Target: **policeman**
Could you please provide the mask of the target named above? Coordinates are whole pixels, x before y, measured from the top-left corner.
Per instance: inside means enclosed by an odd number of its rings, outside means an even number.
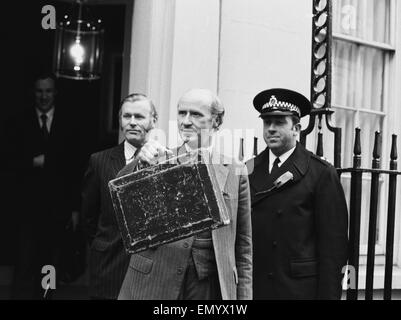
[[[252,196],[253,264],[253,299],[341,299],[341,289],[342,267],[346,264],[348,216],[344,192],[335,169],[332,165],[305,149],[297,140],[301,129],[300,118],[310,113],[311,107],[309,100],[299,93],[289,90],[276,88],[261,92],[254,98],[253,103],[263,121],[263,136],[268,148],[247,163]]]

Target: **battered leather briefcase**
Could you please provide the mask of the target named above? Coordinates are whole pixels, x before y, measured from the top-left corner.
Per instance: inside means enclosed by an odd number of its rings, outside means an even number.
[[[188,154],[168,159],[163,162],[115,179],[109,182],[109,187],[115,212],[126,251],[132,254],[191,236],[197,233],[217,228],[229,224],[229,216],[215,173],[215,166],[207,161],[207,153],[200,153],[188,160]]]

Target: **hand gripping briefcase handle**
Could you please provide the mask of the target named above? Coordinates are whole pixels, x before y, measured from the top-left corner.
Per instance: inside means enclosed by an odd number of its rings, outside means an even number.
[[[210,163],[207,152],[199,150],[195,153],[188,153],[168,159],[156,165],[150,166],[110,181],[109,187],[114,209],[126,251],[130,253],[135,253],[189,237],[195,234],[227,225],[230,221],[224,199],[215,174],[215,167],[220,165]]]

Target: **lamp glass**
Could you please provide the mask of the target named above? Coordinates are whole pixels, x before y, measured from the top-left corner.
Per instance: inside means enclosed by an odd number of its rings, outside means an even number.
[[[65,20],[59,24],[56,30],[56,38],[54,56],[54,67],[56,76],[72,79],[81,80],[94,80],[100,78],[103,58],[103,39],[104,31],[100,28],[100,24],[82,20],[71,21]]]

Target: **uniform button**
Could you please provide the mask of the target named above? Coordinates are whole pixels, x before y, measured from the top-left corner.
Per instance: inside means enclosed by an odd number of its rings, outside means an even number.
[[[184,248],[188,248],[189,246],[189,245],[186,241],[183,245]]]
[[[267,275],[269,279],[272,279],[274,275],[271,271],[270,273],[267,274],[269,275]]]
[[[273,247],[277,247],[277,241],[273,241],[272,243]]]
[[[181,267],[180,266],[177,270],[177,274],[180,275],[183,273],[183,268]]]
[[[278,212],[276,212],[278,216],[281,216],[283,212],[280,208],[279,210],[276,211]]]

